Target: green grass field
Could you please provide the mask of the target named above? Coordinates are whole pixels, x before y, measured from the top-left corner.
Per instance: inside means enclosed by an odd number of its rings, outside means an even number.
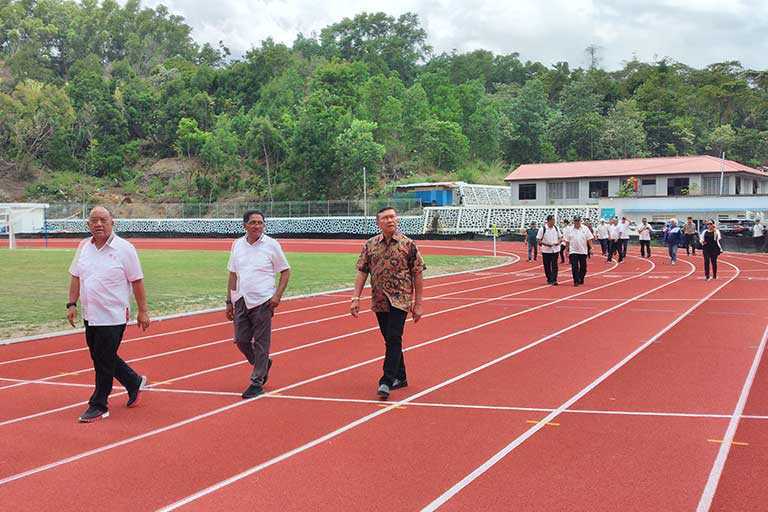
[[[2,249],[0,253],[0,339],[38,333],[69,329],[65,316],[69,278],[67,271],[75,250],[49,249],[21,249],[14,251]],[[143,266],[151,317],[223,306],[227,276],[226,268],[228,252],[141,250],[140,257]],[[354,265],[357,258],[356,254],[287,253],[292,269],[292,275],[286,295],[297,295],[330,290],[352,286],[355,276]],[[501,262],[504,258],[481,257],[425,256],[429,275],[486,267]]]

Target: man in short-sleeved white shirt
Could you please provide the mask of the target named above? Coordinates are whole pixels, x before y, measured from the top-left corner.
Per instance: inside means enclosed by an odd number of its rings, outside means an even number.
[[[547,215],[546,222],[538,231],[537,236],[541,250],[544,269],[548,284],[556,286],[557,284],[558,264],[557,259],[561,249],[562,236],[560,230],[555,224],[554,215]]]
[[[564,238],[568,249],[574,283],[574,287],[584,284],[584,279],[587,272],[587,259],[588,255],[591,251],[591,241],[594,237],[589,229],[581,224],[581,217],[575,217],[572,226]]]
[[[621,221],[618,225],[618,231],[619,237],[618,244],[619,262],[622,262],[626,257],[630,235],[629,236],[630,224],[626,217],[622,217]]]
[[[608,227],[608,254],[607,261],[612,263],[613,256],[619,249],[619,240],[620,232],[617,220],[615,217],[610,220]]]
[[[95,370],[95,389],[89,401],[89,407],[78,419],[82,422],[92,422],[108,417],[108,400],[114,377],[125,387],[128,393],[127,407],[133,407],[138,403],[140,392],[147,382],[146,376],[140,376],[117,355],[130,313],[130,295],[132,290],[138,306],[137,322],[142,329],[146,330],[150,324],[141,266],[136,251],[132,244],[113,233],[114,222],[109,211],[102,207],[96,207],[89,213],[88,226],[92,236],[80,243],[69,270],[71,276],[67,312],[68,321],[74,327],[77,316],[77,300],[81,301],[86,339]]]
[[[229,275],[226,314],[227,318],[234,321],[235,336],[234,341],[253,368],[250,379],[251,383],[241,396],[245,399],[254,398],[263,393],[263,387],[267,380],[271,362],[269,355],[271,340],[271,320],[275,310],[279,305],[288,283],[290,275],[290,266],[279,243],[264,233],[265,219],[263,212],[252,210],[246,212],[243,219],[246,235],[238,239],[233,243],[228,265]],[[275,282],[278,272],[280,276],[276,287]]]
[[[597,238],[601,246],[601,251],[603,256],[607,256],[608,248],[608,243],[609,233],[608,226],[605,221],[606,220],[601,218],[596,230]]]
[[[765,234],[766,230],[765,226],[760,219],[757,219],[753,227],[753,238],[756,250],[761,251],[765,246],[766,237]]]

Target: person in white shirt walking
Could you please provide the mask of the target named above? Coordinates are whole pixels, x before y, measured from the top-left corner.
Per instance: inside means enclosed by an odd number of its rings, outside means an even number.
[[[622,217],[621,221],[618,225],[619,237],[618,244],[619,262],[623,262],[626,257],[630,237],[629,232],[629,222],[626,217]]]
[[[608,249],[607,262],[612,262],[614,254],[618,252],[619,240],[620,233],[618,223],[615,217],[610,220],[610,224],[608,226]]]
[[[641,256],[647,258],[651,258],[651,249],[650,245],[651,237],[653,230],[646,218],[643,218],[640,227],[638,228],[639,236],[639,241],[641,252]]]
[[[601,218],[598,227],[597,225],[596,233],[599,244],[600,242],[602,256],[607,256],[608,252],[609,234],[609,227],[605,220]]]
[[[117,236],[113,231],[114,222],[111,213],[104,207],[95,207],[89,214],[87,224],[92,236],[80,242],[69,270],[70,276],[69,298],[66,306],[68,322],[74,327],[77,316],[77,300],[81,301],[86,340],[95,371],[95,389],[89,400],[87,409],[79,418],[79,422],[90,423],[109,416],[108,399],[115,378],[123,385],[128,393],[127,407],[133,407],[138,404],[141,390],[147,384],[147,377],[138,375],[130,366],[117,355],[130,314],[130,294],[132,289],[138,306],[137,323],[145,331],[150,323],[141,267],[136,250],[129,242]]]
[[[753,239],[756,251],[761,251],[765,249],[766,243],[766,230],[765,226],[760,219],[756,219],[755,223],[753,227]]]
[[[548,215],[546,219],[545,225],[540,228],[537,234],[537,239],[541,247],[541,251],[545,274],[547,279],[547,283],[557,287],[558,263],[557,259],[561,249],[562,236],[560,230],[555,224],[554,215]]]
[[[588,255],[591,251],[591,241],[593,237],[592,233],[587,227],[582,225],[580,217],[574,217],[573,226],[564,237],[568,250],[572,271],[574,286],[579,286],[584,284],[584,280],[587,272],[587,259]]]
[[[276,240],[264,234],[266,224],[264,214],[256,209],[244,212],[243,221],[246,235],[236,240],[232,246],[228,266],[229,274],[226,304],[226,317],[234,322],[234,340],[238,348],[252,366],[249,387],[241,394],[244,399],[255,398],[263,393],[263,387],[267,381],[271,362],[269,355],[271,341],[272,317],[279,304],[288,284],[290,276],[290,266],[280,245]],[[279,272],[279,284],[275,285],[276,277]]]

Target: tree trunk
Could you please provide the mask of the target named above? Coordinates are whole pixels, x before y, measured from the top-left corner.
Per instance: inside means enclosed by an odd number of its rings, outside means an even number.
[[[271,175],[269,159],[269,155],[267,151],[266,146],[264,142],[262,142],[262,146],[264,154],[267,175],[268,187],[268,194],[270,202],[270,209],[271,209],[273,202],[272,190],[271,179]]]

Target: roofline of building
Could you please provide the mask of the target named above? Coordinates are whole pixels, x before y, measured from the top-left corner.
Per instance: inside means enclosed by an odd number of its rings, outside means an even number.
[[[538,177],[534,178],[530,177],[522,177],[520,178],[514,177],[514,172],[509,175],[505,178],[506,182],[518,181],[535,182],[533,181],[554,180],[593,179],[597,180],[609,178],[637,176],[640,180],[646,177],[659,176],[690,175],[693,174],[714,174],[718,175],[722,172],[729,175],[741,173],[760,177],[768,179],[768,173],[762,172],[757,170],[741,169],[724,169],[723,171],[717,170],[685,171],[680,172],[662,171],[655,174],[639,174],[636,172],[625,172],[613,174],[598,175],[588,174],[573,176],[561,176],[557,175]]]

